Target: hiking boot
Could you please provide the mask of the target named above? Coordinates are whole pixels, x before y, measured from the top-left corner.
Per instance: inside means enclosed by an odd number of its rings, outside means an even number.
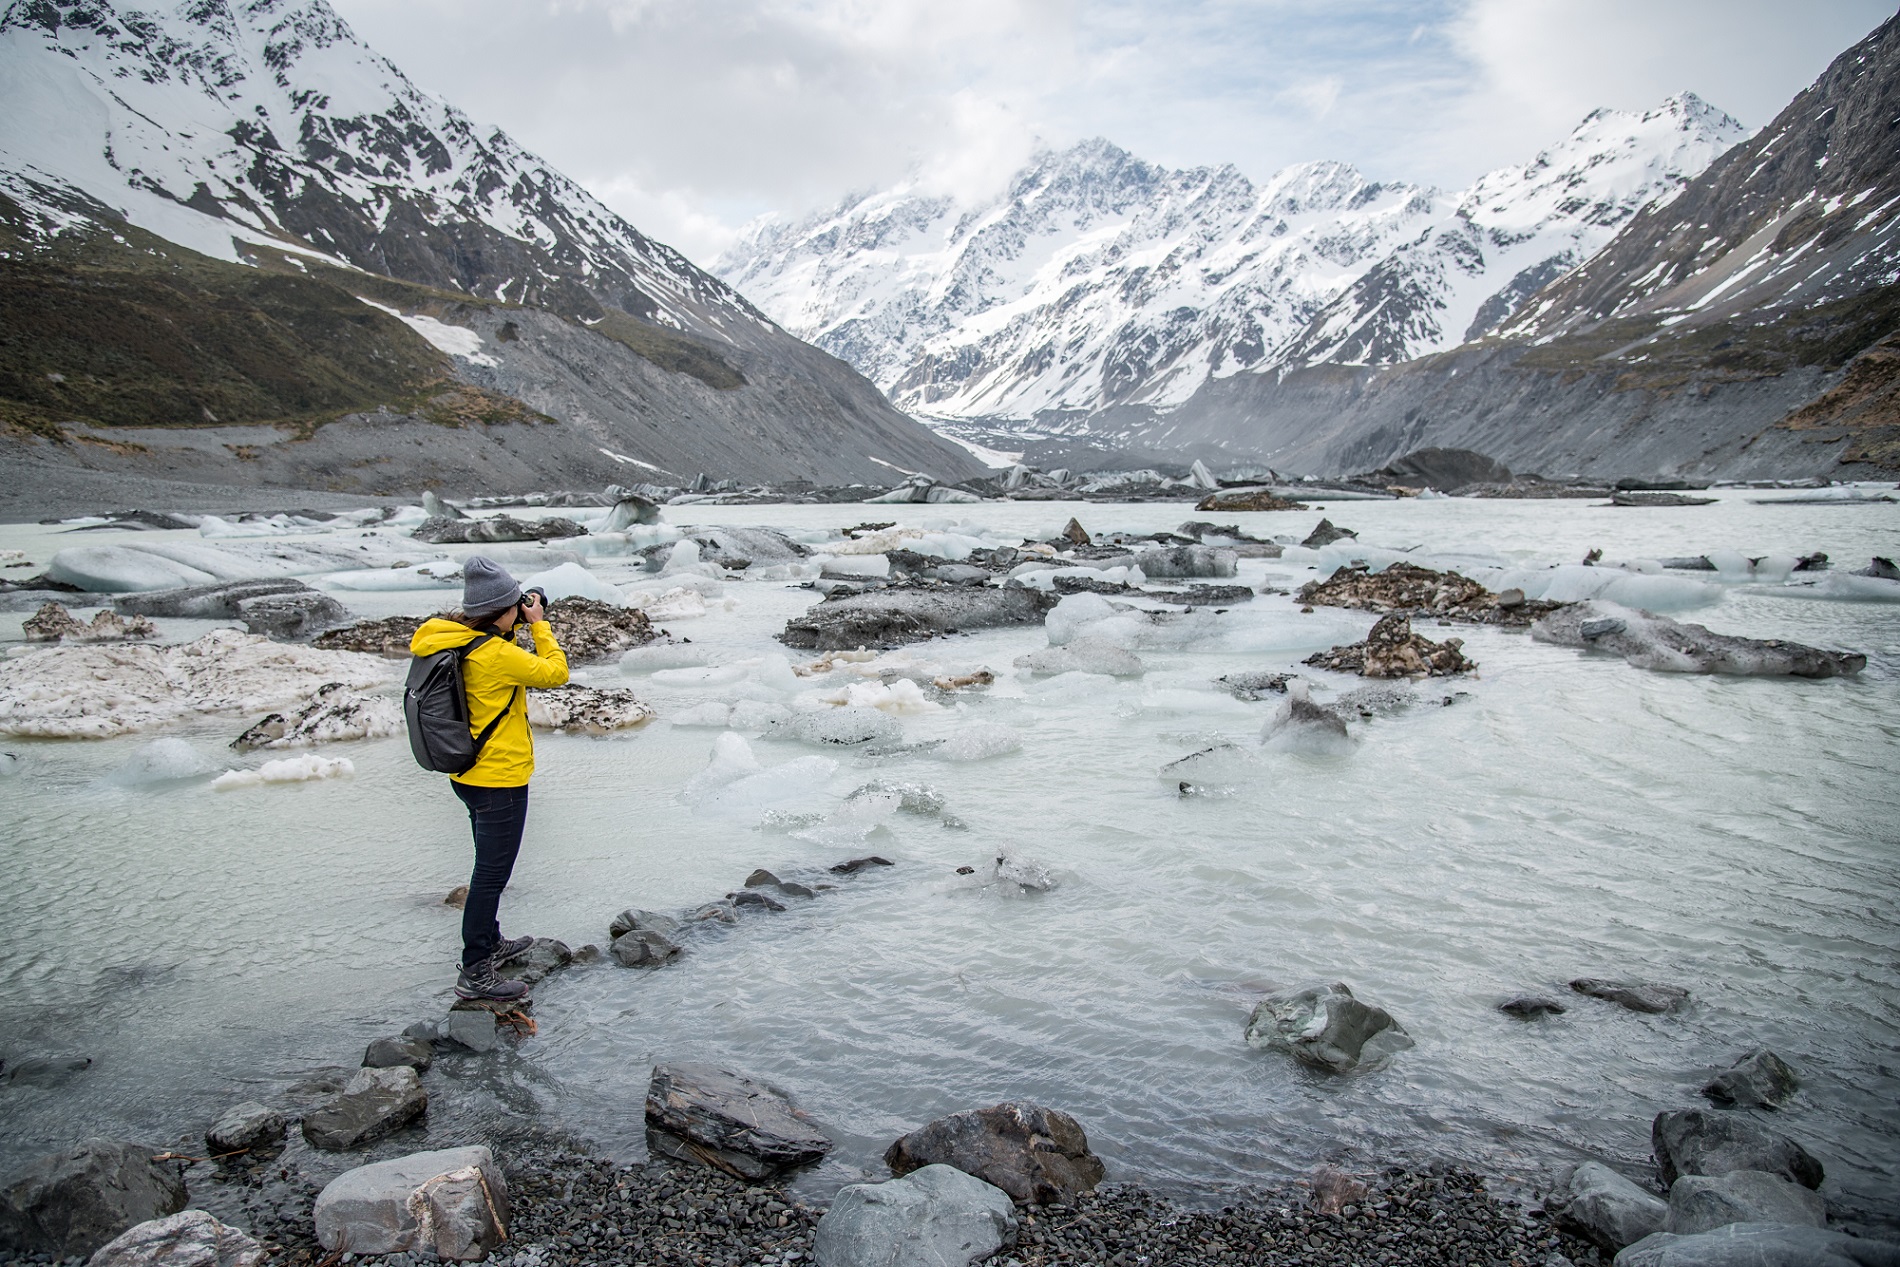
[[[454,991],[460,999],[511,1002],[524,1001],[530,988],[522,982],[497,976],[492,958],[462,968]]]
[[[525,936],[508,940],[505,936],[496,946],[490,957],[490,962],[497,968],[504,966],[523,956],[533,948],[536,939],[531,936]]]

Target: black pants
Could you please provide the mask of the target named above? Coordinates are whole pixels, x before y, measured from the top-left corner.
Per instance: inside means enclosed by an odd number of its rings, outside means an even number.
[[[499,902],[511,875],[521,844],[528,804],[528,786],[506,787],[473,786],[451,781],[452,788],[469,810],[475,850],[475,860],[464,910],[462,963],[467,968],[492,955],[502,937],[497,917]]]

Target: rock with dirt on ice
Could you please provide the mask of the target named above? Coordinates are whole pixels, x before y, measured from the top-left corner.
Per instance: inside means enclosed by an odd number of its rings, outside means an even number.
[[[135,1225],[97,1251],[88,1261],[87,1267],[259,1267],[266,1259],[266,1248],[244,1231],[226,1224],[204,1210],[193,1209]]]
[[[1684,1175],[1670,1187],[1666,1232],[1692,1235],[1734,1223],[1767,1223],[1826,1227],[1828,1203],[1822,1195],[1778,1175],[1744,1169],[1717,1176]]]
[[[1133,555],[1133,560],[1147,578],[1226,578],[1235,576],[1237,571],[1237,555],[1233,550],[1197,544],[1138,550]]]
[[[569,684],[557,687],[532,689],[528,694],[528,721],[535,727],[561,732],[601,735],[614,731],[642,727],[656,715],[634,692],[621,688],[601,688]]]
[[[239,751],[304,747],[322,743],[390,736],[404,732],[404,721],[399,703],[390,696],[364,694],[330,682],[319,689],[315,696],[293,713],[271,713],[238,737],[230,746]]]
[[[1231,490],[1213,493],[1196,504],[1196,512],[1285,511],[1302,511],[1308,509],[1304,503],[1281,497],[1270,488],[1263,487]]]
[[[570,664],[583,665],[612,659],[629,649],[646,645],[664,637],[652,624],[645,611],[580,597],[567,597],[552,603],[547,610],[548,620]],[[312,644],[320,649],[358,651],[397,659],[408,659],[412,637],[426,617],[395,616],[360,622],[319,634]]]
[[[510,1214],[508,1190],[503,1172],[487,1146],[477,1145],[411,1154],[347,1171],[328,1184],[315,1200],[313,1219],[317,1241],[333,1255],[377,1256],[403,1254],[450,1261],[479,1261],[505,1241]]]
[[[788,621],[778,640],[794,648],[813,651],[844,650],[863,647],[889,649],[960,631],[1039,624],[1058,601],[1055,595],[1023,587],[949,586],[914,587],[894,586],[881,590],[825,600]]]
[[[1537,621],[1530,630],[1534,639],[1546,643],[1621,655],[1631,666],[1661,672],[1762,676],[1790,676],[1815,679],[1858,673],[1866,666],[1865,654],[1822,649],[1777,639],[1757,639],[1714,633],[1700,624],[1687,624],[1599,599],[1568,606]]]
[[[987,1258],[1016,1239],[1018,1220],[1012,1199],[998,1187],[949,1166],[933,1164],[886,1182],[853,1184],[839,1190],[815,1230],[812,1255],[819,1267],[965,1267]]]
[[[1058,539],[1077,546],[1084,546],[1090,544],[1092,540],[1091,534],[1080,524],[1078,519],[1072,517],[1058,535]]]
[[[322,650],[346,651],[379,655],[386,658],[407,660],[411,655],[410,647],[414,634],[427,617],[391,616],[356,623],[319,634],[311,645]]]
[[[374,1142],[424,1115],[429,1099],[412,1067],[360,1069],[337,1096],[304,1116],[301,1127],[305,1140],[316,1148],[327,1151],[349,1151]]]
[[[1358,1000],[1344,982],[1305,987],[1299,991],[1268,996],[1256,1006],[1245,1028],[1246,1044],[1259,1049],[1285,1051],[1309,1066],[1338,1074],[1379,1066],[1397,1052],[1415,1045],[1403,1027],[1386,1011]]]
[[[1249,671],[1224,675],[1214,680],[1215,684],[1227,689],[1236,699],[1249,702],[1259,701],[1274,695],[1286,695],[1290,681],[1296,676],[1289,673]]]
[[[119,596],[113,605],[122,614],[164,618],[240,619],[248,632],[283,638],[304,638],[345,621],[349,614],[336,599],[289,577],[237,581]]]
[[[1325,581],[1308,582],[1297,592],[1297,602],[1309,606],[1328,606],[1387,613],[1423,614],[1462,623],[1523,626],[1564,606],[1560,603],[1526,600],[1520,589],[1494,595],[1482,585],[1453,571],[1442,573],[1402,561],[1375,573],[1362,563],[1340,567]]]
[[[880,856],[871,855],[852,859],[832,866],[828,869],[834,873],[844,875],[854,874],[869,867],[889,867],[896,864]]]
[[[1329,519],[1324,518],[1300,544],[1304,548],[1317,549],[1343,539],[1357,539],[1358,535],[1356,531],[1336,526]]]
[[[1257,595],[1256,591],[1245,585],[1226,586],[1195,586],[1180,590],[1152,590],[1146,592],[1146,596],[1161,603],[1191,607],[1229,607],[1252,601]]]
[[[1025,1101],[1014,1101],[948,1115],[895,1140],[883,1156],[894,1175],[901,1177],[931,1165],[948,1165],[1002,1189],[1019,1205],[1067,1202],[1094,1189],[1105,1175],[1103,1164],[1090,1150],[1084,1128],[1069,1114]]]
[[[221,1115],[205,1135],[206,1145],[213,1155],[245,1153],[281,1144],[286,1134],[286,1120],[283,1114],[256,1102],[246,1101],[234,1106]]]
[[[166,724],[197,713],[236,711],[258,713],[306,699],[329,682],[356,689],[384,685],[393,678],[389,663],[371,657],[278,643],[264,637],[223,628],[184,645],[59,646],[0,662],[0,733],[65,738],[101,738]]]
[[[504,515],[487,518],[460,518],[434,517],[427,519],[412,531],[411,536],[416,540],[432,544],[472,544],[558,540],[586,535],[586,528],[566,518],[523,520]]]
[[[1672,1185],[1683,1175],[1720,1175],[1743,1170],[1760,1171],[1781,1176],[1810,1189],[1818,1189],[1824,1177],[1823,1165],[1791,1137],[1762,1128],[1737,1113],[1695,1108],[1660,1113],[1652,1124],[1652,1149],[1664,1184]]]
[[[1616,1267],[1900,1267],[1900,1246],[1885,1240],[1878,1241],[1813,1227],[1768,1223],[1735,1223],[1691,1236],[1659,1232],[1625,1249],[1616,1257]]]
[[[151,1160],[162,1151],[145,1144],[93,1137],[76,1146],[37,1158],[14,1176],[0,1192],[0,1248],[20,1255],[43,1254],[56,1258],[90,1255],[133,1225],[179,1212],[186,1206],[186,1189],[175,1168]]]
[[[689,529],[687,535],[701,547],[701,557],[728,571],[798,562],[810,556],[812,550],[772,528],[723,526]]]
[[[121,642],[155,637],[156,631],[151,621],[141,615],[126,619],[114,612],[105,610],[97,612],[90,623],[79,622],[60,602],[50,601],[43,604],[36,613],[21,623],[24,636],[28,642],[59,642],[94,643]]]
[[[653,1069],[645,1104],[648,1148],[653,1154],[699,1163],[754,1182],[775,1177],[789,1169],[819,1161],[834,1145],[782,1092],[748,1077],[707,1064],[660,1064]]]
[[[1363,642],[1342,646],[1306,658],[1306,665],[1375,678],[1446,676],[1467,672],[1478,667],[1462,655],[1462,639],[1451,638],[1437,644],[1411,631],[1409,617],[1401,612],[1381,617]]]
[[[1585,978],[1570,981],[1570,988],[1578,993],[1614,1003],[1633,1011],[1656,1014],[1673,1011],[1686,1004],[1691,994],[1684,988],[1663,984],[1645,984]]]
[[[1777,1109],[1788,1103],[1800,1086],[1796,1071],[1766,1048],[1757,1048],[1701,1088],[1704,1095],[1721,1106]]]
[[[1592,1161],[1578,1165],[1566,1180],[1544,1199],[1544,1209],[1558,1225],[1593,1242],[1602,1250],[1613,1255],[1625,1247],[1664,1229],[1670,1209],[1666,1201],[1601,1163]]]

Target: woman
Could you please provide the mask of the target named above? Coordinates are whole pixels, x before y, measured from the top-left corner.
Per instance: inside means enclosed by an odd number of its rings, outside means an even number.
[[[449,618],[428,619],[412,636],[411,653],[423,657],[463,646],[487,634],[497,634],[465,654],[462,673],[472,735],[478,735],[501,712],[501,719],[468,772],[451,776],[453,790],[468,808],[476,853],[462,921],[463,952],[455,993],[463,999],[518,1001],[529,992],[523,983],[498,976],[496,969],[532,948],[533,937],[503,939],[498,922],[498,903],[512,873],[525,825],[529,780],[534,767],[532,738],[527,719],[525,687],[556,687],[569,681],[567,660],[547,623],[539,594],[524,596],[517,582],[494,561],[476,554],[463,563],[464,587],[462,609]],[[530,624],[535,650],[531,655],[511,640],[520,620]]]

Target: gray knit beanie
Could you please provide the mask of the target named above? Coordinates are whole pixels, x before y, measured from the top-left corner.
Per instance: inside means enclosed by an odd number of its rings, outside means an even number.
[[[464,586],[462,608],[464,615],[476,619],[497,616],[520,600],[522,592],[516,580],[501,566],[485,556],[471,555],[463,563]]]

